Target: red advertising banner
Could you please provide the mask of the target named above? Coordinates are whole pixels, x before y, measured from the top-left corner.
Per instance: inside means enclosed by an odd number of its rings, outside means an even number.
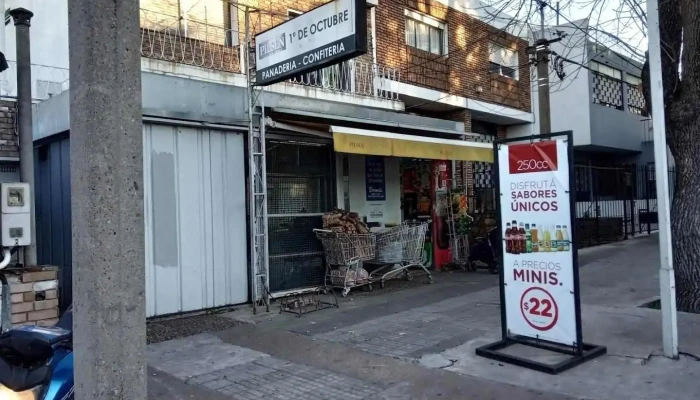
[[[558,171],[558,165],[557,146],[555,141],[544,141],[527,144],[512,145],[508,146],[508,155],[509,173],[514,174],[553,171]]]

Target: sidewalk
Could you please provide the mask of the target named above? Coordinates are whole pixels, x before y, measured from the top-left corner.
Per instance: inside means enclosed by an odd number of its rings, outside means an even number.
[[[658,295],[658,257],[657,236],[653,236],[581,251],[581,289],[585,341],[608,346],[608,355],[556,376],[550,376],[476,357],[473,349],[496,339],[500,333],[497,278],[486,274],[456,274],[435,284],[383,295],[345,299],[339,310],[327,310],[298,318],[288,314],[245,317],[233,312],[232,317],[256,322],[213,334],[206,334],[149,346],[149,365],[195,387],[208,388],[230,398],[317,399],[554,399],[580,398],[591,399],[689,399],[700,391],[700,364],[689,356],[673,362],[657,355],[661,345],[660,311],[640,308],[640,304],[653,300]],[[700,355],[700,315],[680,314],[679,318],[681,351]]]

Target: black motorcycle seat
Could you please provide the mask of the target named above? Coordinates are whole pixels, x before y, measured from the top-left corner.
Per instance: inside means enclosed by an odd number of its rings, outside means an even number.
[[[13,330],[0,335],[0,383],[12,390],[17,392],[27,390],[45,382],[50,377],[50,369],[47,363],[53,355],[52,341],[40,333],[21,330]]]
[[[20,366],[12,365],[0,358],[0,383],[14,392],[20,392],[28,390],[45,383],[50,379],[51,369],[48,365],[45,364],[34,368],[25,368]]]
[[[29,365],[43,362],[49,359],[53,354],[53,340],[40,332],[15,329],[0,335],[0,358],[11,364],[20,363]]]

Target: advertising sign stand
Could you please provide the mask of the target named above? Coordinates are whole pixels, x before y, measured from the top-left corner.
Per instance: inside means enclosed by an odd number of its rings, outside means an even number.
[[[499,193],[497,204],[498,226],[503,245],[500,267],[501,340],[476,349],[476,355],[550,374],[557,374],[606,353],[606,347],[584,343],[582,335],[578,258],[575,242],[575,202],[572,131],[498,140],[494,142],[495,176]],[[558,363],[548,363],[503,351],[515,344],[568,356]]]

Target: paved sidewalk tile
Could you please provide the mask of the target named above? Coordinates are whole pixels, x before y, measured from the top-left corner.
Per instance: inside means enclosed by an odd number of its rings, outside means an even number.
[[[208,334],[202,334],[194,336],[148,345],[148,365],[182,379],[186,379],[192,376],[205,374],[214,371],[266,357],[267,354],[226,343],[214,335]]]
[[[481,303],[471,300],[455,298],[447,302],[441,302],[379,318],[374,319],[333,331],[315,335],[314,338],[350,345],[360,350],[374,354],[398,357],[409,357],[424,350],[432,348],[442,342],[461,337],[470,332],[480,333],[486,330],[499,331],[500,317],[497,304]]]
[[[324,370],[271,357],[267,357],[248,363],[242,364],[193,377],[187,380],[188,384],[198,385],[223,393],[235,399],[247,400],[262,399],[293,400],[297,399],[314,400],[329,400],[333,399],[354,400],[370,399],[387,388]]]

